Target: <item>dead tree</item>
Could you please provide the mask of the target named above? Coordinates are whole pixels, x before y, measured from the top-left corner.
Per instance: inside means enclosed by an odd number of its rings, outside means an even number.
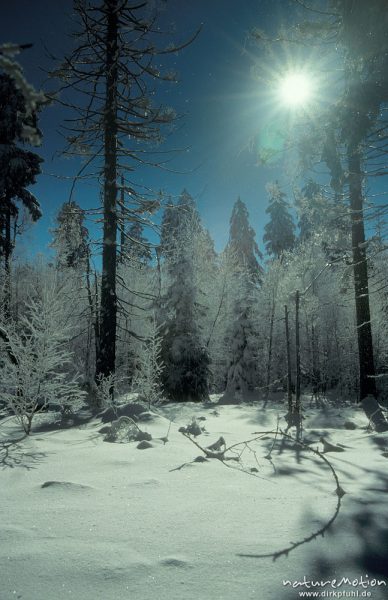
[[[157,45],[161,32],[157,25],[157,14],[149,1],[108,0],[89,2],[75,0],[74,9],[81,28],[73,34],[78,45],[51,75],[63,81],[57,101],[72,110],[74,116],[68,119],[64,127],[68,144],[64,153],[71,156],[80,155],[86,160],[77,177],[95,177],[102,182],[103,194],[102,216],[103,220],[101,294],[99,313],[99,341],[96,359],[96,381],[115,373],[118,296],[116,269],[118,258],[117,232],[120,218],[134,222],[149,223],[148,215],[159,208],[159,202],[150,191],[136,185],[133,174],[138,166],[161,166],[161,151],[154,148],[162,141],[161,128],[173,121],[175,114],[171,109],[154,104],[151,99],[158,81],[177,81],[173,72],[161,72],[159,63],[161,55],[175,52],[186,46],[196,37],[180,45],[170,44],[167,49],[158,49]],[[126,197],[126,206],[118,215],[119,191]],[[62,97],[66,90],[72,91],[70,101]],[[119,173],[124,177],[122,183],[117,182]],[[91,165],[97,165],[93,172]]]

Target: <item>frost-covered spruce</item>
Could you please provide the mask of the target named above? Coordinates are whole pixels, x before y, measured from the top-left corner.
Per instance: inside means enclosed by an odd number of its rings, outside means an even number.
[[[249,214],[245,204],[239,197],[233,208],[230,223],[230,235],[228,245],[228,249],[232,251],[241,270],[247,271],[254,282],[259,283],[262,278],[263,271],[259,261],[263,257],[255,240],[255,233],[249,222]]]
[[[291,216],[289,212],[289,206],[285,199],[285,195],[277,182],[266,185],[269,196],[269,204],[265,212],[271,217],[265,228],[265,231],[263,239],[265,243],[268,254],[278,258],[282,255],[282,253],[293,248],[295,242],[294,229],[295,227]]]
[[[85,267],[89,252],[88,241],[88,231],[84,224],[85,215],[83,209],[74,201],[64,203],[59,212],[57,218],[57,227],[53,230],[54,238],[52,245],[56,250],[57,254],[57,263],[59,268],[80,268]]]
[[[124,231],[121,239],[120,258],[121,262],[129,261],[139,268],[150,263],[152,256],[152,254],[149,242],[144,235],[144,226],[140,221],[134,220]]]
[[[242,401],[246,393],[253,390],[256,381],[257,365],[257,342],[254,324],[252,316],[252,302],[250,297],[250,285],[246,281],[241,283],[240,293],[234,304],[233,317],[232,324],[229,330],[227,342],[230,350],[230,362],[228,367],[226,393],[229,398],[237,402]]]
[[[235,269],[233,277],[232,310],[230,316],[230,322],[226,332],[225,345],[229,352],[229,361],[226,378],[226,394],[233,401],[243,400],[245,393],[254,388],[257,370],[257,359],[255,358],[257,342],[252,314],[252,308],[255,303],[255,295],[262,278],[263,272],[258,260],[262,257],[255,240],[255,233],[249,223],[249,217],[247,209],[244,203],[239,198],[233,208],[230,224],[230,235],[227,249],[233,256],[235,263]]]
[[[204,346],[199,323],[202,311],[199,300],[199,292],[196,282],[195,266],[193,258],[195,241],[202,227],[194,202],[190,195],[184,190],[175,209],[171,208],[165,220],[164,236],[162,250],[168,268],[169,284],[162,302],[162,310],[166,319],[163,334],[162,355],[165,366],[163,377],[165,393],[170,399],[178,401],[199,401],[208,399],[209,356]]]

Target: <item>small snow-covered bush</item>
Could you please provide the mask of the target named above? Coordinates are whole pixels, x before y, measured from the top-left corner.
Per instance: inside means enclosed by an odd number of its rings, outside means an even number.
[[[151,331],[147,340],[141,344],[138,356],[138,367],[135,373],[133,384],[133,390],[138,393],[138,399],[147,402],[149,407],[153,404],[163,399],[163,394],[161,380],[161,376],[165,367],[161,357],[162,351],[162,339],[160,333],[161,327],[156,324],[155,318],[153,318],[151,326]]]
[[[96,384],[93,390],[94,392],[94,399],[95,403],[98,408],[112,408],[116,414],[117,403],[116,405],[114,392],[117,381],[116,380],[116,375],[112,373],[107,376],[100,374],[97,379]]]
[[[38,297],[27,301],[24,314],[17,324],[10,322],[0,327],[0,393],[7,406],[13,411],[26,433],[30,433],[33,416],[51,405],[59,406],[63,415],[73,412],[82,405],[85,394],[78,385],[78,376],[68,373],[72,360],[72,355],[67,346],[72,333],[64,308],[60,287],[57,282],[52,282],[43,289]]]
[[[120,443],[132,441],[150,441],[152,438],[151,434],[143,431],[138,427],[134,420],[126,416],[122,416],[112,422],[109,428],[105,433],[104,441],[111,442],[118,442]]]
[[[191,422],[185,427],[180,427],[178,431],[187,434],[192,435],[196,437],[200,435],[205,431],[204,427],[200,426],[196,418],[192,416]]]

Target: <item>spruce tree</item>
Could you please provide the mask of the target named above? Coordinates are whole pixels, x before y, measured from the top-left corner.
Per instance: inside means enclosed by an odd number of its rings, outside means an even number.
[[[306,241],[313,235],[315,231],[327,223],[328,219],[326,217],[328,209],[327,199],[323,195],[322,187],[310,178],[301,190],[301,194],[296,200],[296,205],[299,217],[298,223],[299,231],[299,237],[301,241]]]
[[[258,284],[261,280],[263,271],[258,261],[262,256],[255,241],[255,233],[249,223],[249,216],[246,206],[239,197],[233,208],[230,224],[230,233],[227,251],[231,253],[235,262],[234,283],[234,288],[232,304],[232,322],[229,327],[226,335],[225,344],[229,351],[230,360],[227,372],[226,391],[225,401],[239,402],[243,399],[246,392],[254,388],[256,369],[255,348],[255,330],[252,313],[255,292]]]
[[[385,158],[388,146],[385,113],[382,108],[388,99],[388,89],[386,75],[388,64],[388,37],[386,23],[386,0],[371,0],[367,2],[353,2],[349,0],[313,0],[307,5],[301,2],[297,21],[273,41],[277,43],[281,40],[286,51],[290,49],[286,40],[292,42],[292,46],[322,50],[326,64],[337,65],[332,72],[332,91],[335,99],[332,103],[321,108],[320,114],[318,102],[308,111],[303,111],[303,122],[299,121],[299,130],[303,132],[300,142],[303,163],[308,167],[320,161],[325,162],[331,177],[331,187],[336,198],[347,196],[350,212],[350,228],[352,239],[352,258],[359,367],[359,400],[366,414],[379,432],[388,429],[388,424],[378,404],[369,295],[369,282],[364,215],[364,187],[369,162],[372,174],[380,176],[385,173]],[[343,73],[342,79],[337,78],[339,71]],[[329,78],[327,74],[325,81],[328,89]]]
[[[57,263],[59,268],[80,268],[84,270],[89,253],[88,236],[88,231],[84,224],[85,217],[84,212],[76,202],[72,201],[63,204],[59,212],[57,218],[57,228],[53,230],[54,238],[52,245],[56,250],[57,254]]]
[[[131,223],[126,229],[122,237],[120,252],[121,262],[130,261],[139,267],[147,264],[151,261],[152,255],[149,240],[143,235],[144,231],[143,224],[137,220]]]
[[[240,268],[248,273],[254,283],[260,283],[263,272],[259,260],[263,258],[255,240],[255,233],[249,222],[249,214],[245,204],[239,197],[233,208],[230,223],[230,233],[229,237],[228,248],[235,254],[237,262]]]
[[[196,282],[196,267],[193,259],[197,234],[202,226],[193,198],[184,190],[175,208],[168,207],[164,220],[162,254],[165,258],[169,282],[166,293],[162,301],[162,308],[165,319],[163,330],[162,357],[165,368],[163,372],[163,382],[166,396],[175,401],[203,401],[208,399],[209,357],[203,342],[203,337],[199,323],[203,311],[199,301],[199,291]]]
[[[230,360],[227,372],[227,379],[225,400],[228,402],[241,402],[246,398],[246,394],[252,391],[256,382],[257,364],[256,350],[257,344],[257,338],[252,315],[253,298],[249,297],[252,293],[252,286],[249,281],[245,280],[243,276],[237,296],[234,302],[232,315],[233,321],[228,333],[226,343],[228,344],[230,355]]]
[[[35,153],[19,146],[28,142],[38,143],[40,139],[40,133],[36,126],[36,113],[31,113],[22,90],[17,87],[14,78],[7,74],[0,72],[0,252],[4,262],[6,280],[5,287],[4,307],[6,314],[9,310],[10,294],[10,265],[14,244],[12,229],[16,231],[16,227],[20,209],[18,200],[34,222],[42,216],[40,206],[36,198],[27,188],[36,182],[36,178],[40,171],[41,158]],[[14,71],[18,73],[17,64]]]
[[[279,186],[278,182],[268,184],[267,188],[269,195],[269,204],[266,211],[270,218],[269,222],[266,224],[263,239],[265,243],[268,254],[278,258],[286,251],[291,250],[295,244],[294,227],[292,217],[289,212],[289,205],[285,199],[286,196]]]
[[[177,81],[173,72],[161,68],[159,55],[173,53],[190,43],[159,49],[156,41],[162,33],[157,24],[157,7],[152,1],[136,2],[117,0],[90,1],[74,0],[74,10],[80,27],[74,36],[78,44],[52,74],[63,82],[62,90],[73,90],[69,102],[61,96],[60,102],[73,110],[75,117],[69,120],[65,131],[68,142],[67,153],[81,155],[86,161],[82,168],[83,176],[92,176],[88,168],[102,180],[103,203],[102,266],[100,310],[100,343],[96,359],[96,382],[115,373],[118,305],[117,288],[117,267],[119,255],[117,235],[120,221],[127,222],[134,216],[155,211],[159,206],[158,202],[150,198],[148,190],[134,183],[133,172],[138,165],[159,165],[155,148],[162,140],[161,128],[174,120],[175,114],[171,108],[158,105],[152,100],[156,81]],[[119,192],[124,193],[125,201],[121,207],[125,219],[119,213]]]

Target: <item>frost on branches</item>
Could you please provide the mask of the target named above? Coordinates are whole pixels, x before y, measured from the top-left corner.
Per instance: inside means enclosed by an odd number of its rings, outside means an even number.
[[[1,341],[0,389],[2,398],[7,406],[17,417],[25,432],[29,434],[34,416],[41,411],[51,406],[59,407],[62,414],[70,413],[80,408],[85,393],[79,388],[77,375],[71,375],[67,372],[72,362],[72,354],[68,349],[68,343],[71,336],[71,329],[67,322],[60,287],[55,283],[45,286],[38,298],[31,298],[27,301],[24,314],[17,324],[9,322],[2,326],[0,331]]]

